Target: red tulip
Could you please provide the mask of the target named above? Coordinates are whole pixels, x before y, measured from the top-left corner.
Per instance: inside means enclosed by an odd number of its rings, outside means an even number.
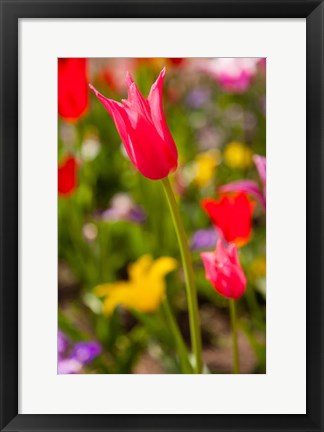
[[[205,252],[201,253],[202,260],[205,268],[206,278],[211,282],[218,293],[227,298],[236,300],[243,295],[246,289],[246,277],[242,269],[240,264],[237,250],[235,244],[230,244],[226,250],[221,239],[219,239],[216,246],[215,252]]]
[[[255,164],[262,184],[262,190],[256,182],[249,180],[240,180],[229,183],[220,187],[219,190],[221,193],[236,192],[244,192],[250,194],[260,201],[262,206],[266,209],[266,158],[258,155],[254,155],[253,158]]]
[[[77,183],[77,162],[73,156],[69,156],[59,165],[58,170],[58,189],[59,195],[63,196],[67,196],[73,193],[76,187]]]
[[[238,246],[242,246],[248,242],[251,236],[252,230],[252,216],[255,205],[255,203],[249,199],[247,195],[244,192],[233,195],[224,195],[220,200],[210,199],[205,199],[202,201],[202,205],[214,224],[222,232],[223,236],[227,242],[233,242]]]
[[[154,180],[161,179],[165,177],[172,171],[176,169],[178,155],[176,146],[167,125],[164,115],[162,105],[162,90],[165,73],[165,67],[159,75],[156,81],[152,86],[147,100],[143,97],[130,75],[131,74],[127,74],[126,82],[128,89],[128,99],[124,100],[120,103],[114,100],[109,99],[100,94],[91,84],[90,87],[111,116],[114,121],[129,157],[133,163],[144,176]]]
[[[183,63],[186,60],[183,58],[169,58],[169,60],[173,65],[177,66]]]
[[[68,121],[72,121],[76,120],[85,113],[88,107],[89,100],[87,78],[87,59],[83,58],[58,58],[58,109],[59,115]]]

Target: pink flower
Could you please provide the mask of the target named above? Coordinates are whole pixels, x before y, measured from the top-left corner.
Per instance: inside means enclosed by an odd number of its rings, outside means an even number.
[[[254,155],[253,158],[255,164],[261,181],[263,185],[263,190],[265,196],[266,188],[266,158],[262,156],[256,155]]]
[[[255,164],[262,184],[262,190],[256,182],[249,180],[241,180],[229,183],[220,187],[219,190],[221,193],[236,192],[243,192],[248,193],[256,198],[261,204],[265,210],[266,206],[266,158],[258,155],[254,155],[253,158]]]
[[[236,247],[234,244],[229,244],[228,248],[226,249],[221,239],[219,239],[216,246],[215,252],[205,252],[201,253],[202,260],[205,268],[206,278],[211,282],[218,293],[227,298],[237,300],[243,295],[246,289],[246,277],[242,269],[240,264]]]
[[[133,163],[144,176],[154,180],[161,179],[165,177],[172,171],[176,169],[178,156],[177,149],[166,122],[163,111],[162,104],[162,90],[165,73],[165,67],[159,75],[156,81],[152,86],[147,100],[143,97],[129,73],[127,74],[126,81],[128,89],[128,99],[122,101],[121,103],[107,98],[102,95],[90,84],[90,87],[111,116],[115,124],[129,157]]]
[[[250,86],[254,77],[257,72],[257,66],[260,59],[258,58],[216,58],[207,61],[202,65],[202,69],[216,79],[216,80],[221,87],[228,92],[239,93],[245,92]]]

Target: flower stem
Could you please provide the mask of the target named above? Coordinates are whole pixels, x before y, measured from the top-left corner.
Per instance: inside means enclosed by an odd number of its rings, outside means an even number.
[[[189,360],[189,355],[186,346],[171,308],[167,296],[162,303],[162,307],[167,320],[169,326],[173,334],[178,355],[179,359],[180,366],[183,373],[188,374],[192,374],[193,370]]]
[[[190,328],[192,348],[195,360],[194,371],[196,373],[202,373],[202,349],[198,308],[197,294],[191,257],[182,221],[172,188],[168,177],[161,180],[162,182],[172,217],[179,245],[184,270],[186,285]]]
[[[240,374],[239,359],[238,345],[237,338],[237,323],[236,308],[236,304],[235,300],[231,299],[229,301],[230,312],[232,331],[233,356],[233,373],[235,374]]]

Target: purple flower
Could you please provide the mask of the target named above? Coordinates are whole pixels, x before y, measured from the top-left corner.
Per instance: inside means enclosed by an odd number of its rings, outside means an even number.
[[[71,358],[78,361],[83,364],[87,364],[89,363],[96,357],[101,354],[101,346],[98,342],[94,341],[90,341],[92,342],[80,342],[76,344],[75,345],[72,351]]]
[[[197,108],[196,109],[201,107],[210,99],[211,93],[210,89],[204,88],[194,88],[188,95],[186,99],[186,103],[189,107],[193,108]]]
[[[60,329],[58,332],[58,374],[75,374],[82,373],[82,369],[84,365],[89,364],[96,357],[102,353],[101,345],[97,341],[79,342],[72,346],[69,343],[68,339],[64,333]]]
[[[254,155],[253,158],[255,164],[262,184],[262,190],[256,182],[249,180],[242,180],[236,181],[222,186],[218,189],[221,193],[234,192],[243,192],[248,193],[258,199],[262,206],[266,209],[266,158],[258,155]]]
[[[137,223],[141,223],[145,222],[146,218],[146,215],[143,209],[142,208],[137,206],[132,208],[129,213],[129,220],[134,222]]]
[[[59,359],[58,362],[58,374],[76,374],[80,373],[82,368],[83,364],[74,359],[68,358],[64,359]]]
[[[219,238],[217,231],[213,228],[209,228],[207,229],[202,229],[195,232],[191,238],[191,249],[194,250],[208,249],[215,248],[217,242],[218,236]]]
[[[66,351],[68,344],[68,340],[64,333],[60,330],[58,330],[58,354],[61,355]]]
[[[110,208],[102,212],[102,219],[110,221],[129,221],[137,223],[143,223],[146,219],[146,215],[143,209],[135,204],[129,195],[125,193],[117,193],[112,199]]]

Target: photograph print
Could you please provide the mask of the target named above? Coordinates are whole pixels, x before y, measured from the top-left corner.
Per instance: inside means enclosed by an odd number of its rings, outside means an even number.
[[[57,374],[266,374],[266,58],[58,58],[58,345]]]

